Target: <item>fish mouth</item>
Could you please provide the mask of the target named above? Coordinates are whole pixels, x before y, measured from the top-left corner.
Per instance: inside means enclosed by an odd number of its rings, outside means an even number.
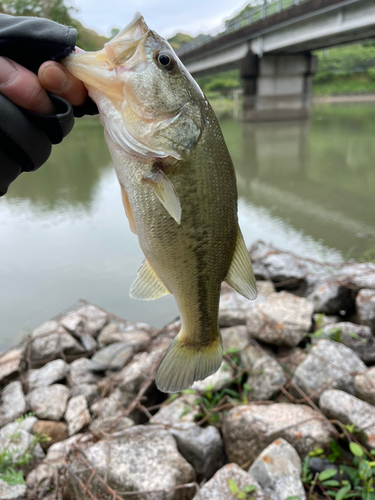
[[[125,71],[130,71],[135,64],[127,65],[126,63],[131,60],[136,53],[139,54],[150,31],[141,14],[138,11],[131,22],[124,28],[111,40],[104,45],[104,48],[96,52],[77,51],[62,60],[63,65],[74,75],[86,84],[98,89],[104,90],[115,83],[118,75],[118,70]],[[137,64],[141,59],[137,56]]]

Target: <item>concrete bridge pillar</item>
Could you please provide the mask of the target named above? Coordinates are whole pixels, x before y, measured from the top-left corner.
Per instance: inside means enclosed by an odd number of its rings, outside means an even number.
[[[260,57],[249,52],[242,64],[241,71],[244,87],[244,102],[243,117],[245,121],[283,121],[308,118],[310,113],[312,98],[312,78],[316,70],[316,57],[310,54],[282,55],[268,55]]]

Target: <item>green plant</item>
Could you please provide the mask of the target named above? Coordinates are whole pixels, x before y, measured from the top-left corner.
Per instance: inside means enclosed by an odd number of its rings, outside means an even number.
[[[239,487],[236,482],[232,479],[228,479],[228,485],[231,493],[235,498],[243,500],[255,500],[255,498],[250,494],[255,492],[256,490],[256,486],[254,485],[247,485],[243,487],[241,491],[240,491]]]

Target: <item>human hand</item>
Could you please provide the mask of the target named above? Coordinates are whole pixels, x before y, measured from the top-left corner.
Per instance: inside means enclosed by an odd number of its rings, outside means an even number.
[[[71,104],[75,106],[80,106],[85,102],[87,95],[87,91],[82,82],[69,73],[61,64],[52,61],[48,61],[42,64],[39,70],[39,79],[35,74],[14,61],[5,57],[0,57],[0,93],[9,99],[15,104],[25,109],[44,115],[49,115],[54,113],[54,106],[46,91],[46,90],[67,100]]]

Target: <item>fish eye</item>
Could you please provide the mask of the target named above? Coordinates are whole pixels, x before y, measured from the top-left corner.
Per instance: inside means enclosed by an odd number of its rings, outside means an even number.
[[[175,62],[171,55],[171,54],[164,52],[160,52],[156,54],[155,59],[159,67],[168,71],[170,71],[174,68],[175,64]]]

